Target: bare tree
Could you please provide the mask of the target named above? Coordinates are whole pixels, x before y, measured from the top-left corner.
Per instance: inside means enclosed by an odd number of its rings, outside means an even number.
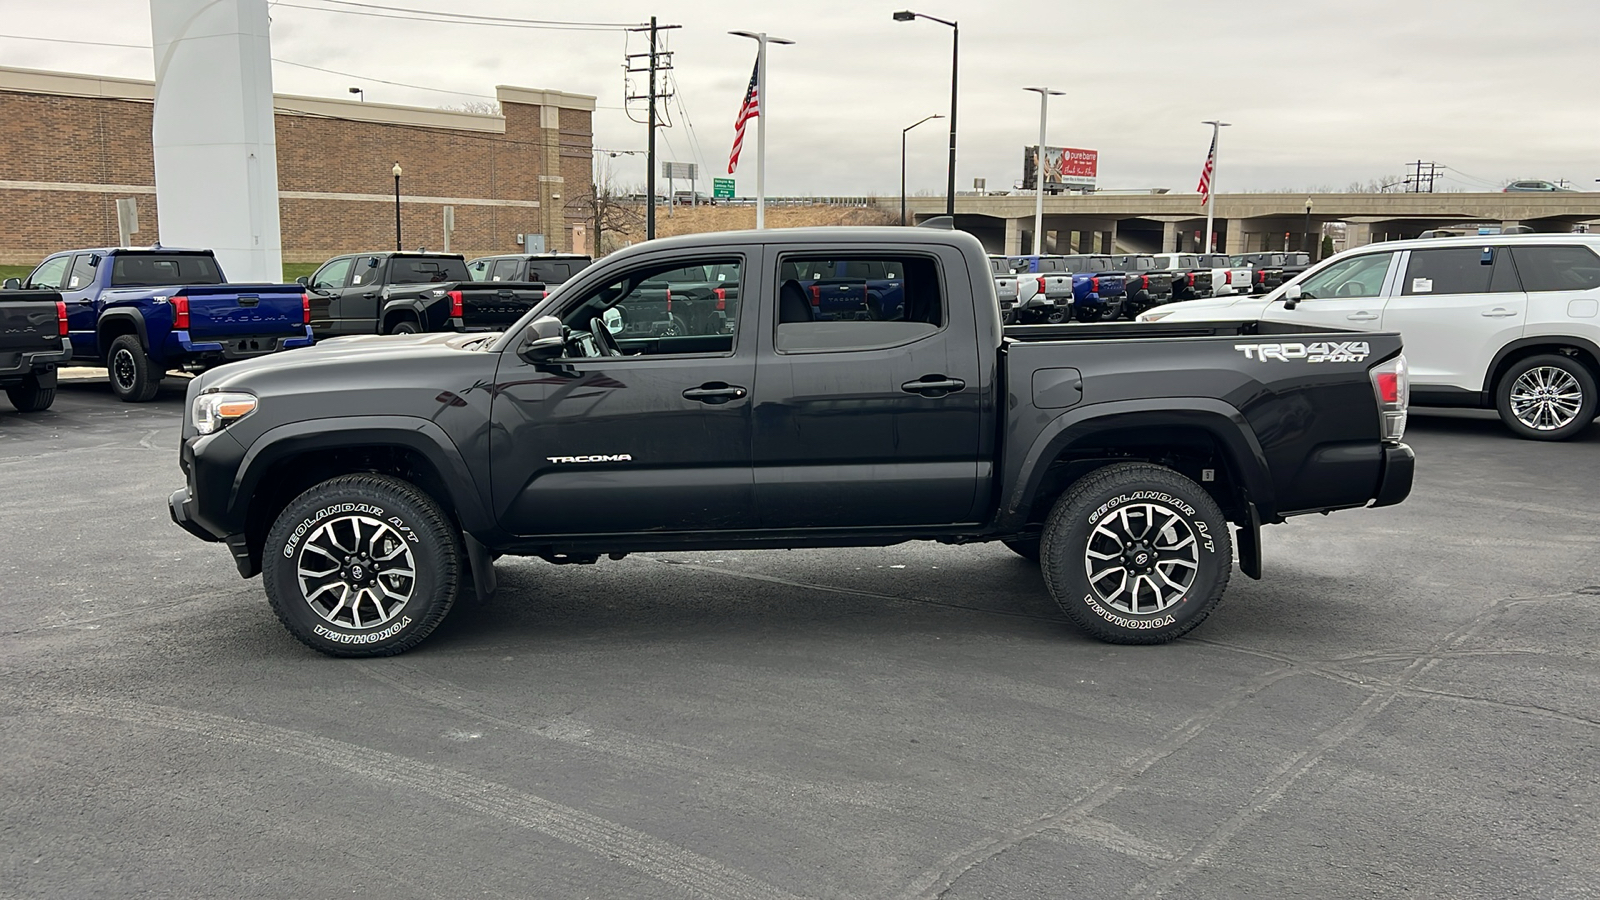
[[[476,100],[468,100],[460,103],[443,105],[439,109],[487,115],[502,115],[502,110],[498,101]]]
[[[616,185],[609,166],[604,166],[590,186],[590,191],[566,203],[567,209],[582,213],[594,232],[593,255],[599,257],[618,249],[619,239],[614,236],[610,248],[606,243],[607,234],[617,236],[636,229],[643,223],[644,218],[639,204],[628,200],[625,192]]]

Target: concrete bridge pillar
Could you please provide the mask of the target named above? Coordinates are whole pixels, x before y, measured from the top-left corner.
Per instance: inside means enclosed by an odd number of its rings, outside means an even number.
[[[1240,219],[1228,219],[1226,225],[1225,239],[1222,247],[1218,249],[1233,255],[1249,251],[1245,244],[1246,238],[1244,230],[1244,221]]]
[[[1346,227],[1345,249],[1349,249],[1366,245],[1372,243],[1372,223],[1365,223],[1349,222]]]
[[[1006,255],[1018,255],[1022,254],[1023,220],[1013,218],[1005,219],[1005,233],[1003,251]]]
[[[1117,236],[1117,223],[1114,219],[1110,224],[1108,230],[1101,232],[1101,242],[1100,253],[1105,254],[1111,254],[1115,252]]]
[[[1163,223],[1163,232],[1161,248],[1163,253],[1178,252],[1177,239],[1178,230],[1177,223],[1171,222]]]

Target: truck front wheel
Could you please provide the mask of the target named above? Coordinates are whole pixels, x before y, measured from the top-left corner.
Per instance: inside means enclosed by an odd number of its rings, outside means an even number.
[[[1048,589],[1064,613],[1079,627],[1099,640],[1122,644],[1155,644],[1175,640],[1201,623],[1220,601],[1232,572],[1232,548],[1225,517],[1209,494],[1194,482],[1167,467],[1130,462],[1101,468],[1079,480],[1057,501],[1044,527],[1040,552],[1041,566]]]
[[[164,372],[150,359],[137,335],[127,334],[117,337],[111,344],[107,358],[108,375],[114,394],[124,402],[146,402],[154,398],[158,392]]]
[[[332,657],[390,656],[406,651],[425,639],[447,615],[459,592],[462,567],[460,537],[437,502],[409,482],[386,475],[360,474],[336,477],[313,486],[290,503],[271,526],[264,547],[263,580],[268,599],[281,622],[300,642]]]

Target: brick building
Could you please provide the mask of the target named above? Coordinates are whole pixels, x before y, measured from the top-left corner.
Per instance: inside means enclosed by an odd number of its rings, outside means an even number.
[[[316,263],[341,253],[394,246],[393,163],[400,162],[402,235],[405,247],[443,248],[445,207],[454,208],[450,249],[470,255],[517,252],[519,234],[543,234],[550,251],[584,246],[584,214],[578,202],[591,185],[593,96],[498,86],[501,116],[291,95],[274,95],[283,261]],[[29,264],[63,248],[116,245],[118,238],[116,200],[136,198],[139,229],[132,243],[147,245],[159,239],[151,141],[154,82],[0,67],[0,264]]]

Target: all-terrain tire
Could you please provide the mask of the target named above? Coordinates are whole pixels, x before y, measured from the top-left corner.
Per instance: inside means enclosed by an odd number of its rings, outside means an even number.
[[[1100,640],[1121,644],[1157,644],[1174,640],[1200,624],[1221,600],[1232,572],[1232,551],[1227,520],[1206,490],[1172,469],[1147,463],[1122,463],[1101,468],[1080,479],[1055,503],[1043,531],[1040,554],[1045,583],[1062,611],[1081,629]]]
[[[42,387],[37,376],[31,375],[25,377],[22,384],[6,388],[7,398],[17,411],[22,413],[42,411],[49,408],[55,399],[56,391],[54,387],[46,388]]]
[[[399,654],[419,644],[443,621],[459,595],[465,575],[459,534],[437,502],[410,482],[387,475],[359,474],[336,477],[310,487],[286,507],[270,528],[263,550],[263,580],[268,599],[281,622],[297,639],[319,652],[338,657],[366,657]]]
[[[420,326],[416,321],[408,318],[402,318],[391,323],[387,333],[392,334],[411,334],[420,333]]]
[[[1594,421],[1597,410],[1597,389],[1594,375],[1577,360],[1560,354],[1542,354],[1519,361],[1507,370],[1496,385],[1496,408],[1503,423],[1520,438],[1558,442],[1572,438]]]
[[[1103,309],[1098,306],[1077,306],[1074,310],[1074,316],[1079,323],[1092,323],[1100,321],[1103,316]]]
[[[108,378],[115,395],[124,402],[147,402],[153,399],[159,391],[161,381],[165,373],[150,359],[137,335],[126,334],[118,337],[112,342],[107,355]]]

